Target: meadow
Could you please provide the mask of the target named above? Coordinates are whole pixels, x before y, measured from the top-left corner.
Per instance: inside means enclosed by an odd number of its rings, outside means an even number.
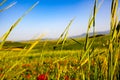
[[[59,39],[51,40],[42,40],[43,35],[34,40],[26,41],[15,42],[13,41],[7,41],[7,38],[11,32],[24,17],[26,15],[39,3],[37,2],[20,17],[0,39],[1,40],[0,45],[0,80],[119,80],[120,78],[120,44],[119,39],[120,35],[120,31],[116,29],[117,26],[119,21],[118,18],[117,12],[118,8],[118,0],[112,0],[111,9],[111,20],[110,33],[102,36],[97,36],[95,30],[95,19],[100,6],[97,6],[97,0],[95,0],[93,11],[88,23],[88,28],[86,34],[86,36],[82,38],[68,38],[68,33],[70,26],[74,20],[73,18],[60,36]],[[89,36],[89,32],[92,27],[93,29],[93,37]],[[3,0],[3,1],[0,5],[4,4],[6,0]],[[2,10],[2,11],[6,10],[6,8]]]

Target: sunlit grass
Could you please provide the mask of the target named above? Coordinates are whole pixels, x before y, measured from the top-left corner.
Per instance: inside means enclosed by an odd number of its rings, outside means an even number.
[[[74,20],[75,19],[72,19],[64,31],[60,36],[58,40],[48,40],[40,41],[44,35],[42,35],[35,40],[33,41],[17,43],[13,42],[14,43],[7,43],[6,41],[8,37],[11,32],[23,18],[26,15],[39,3],[39,1],[37,2],[17,20],[3,36],[0,40],[1,40],[0,45],[0,79],[3,80],[9,80],[7,79],[14,80],[37,80],[43,80],[44,77],[44,80],[100,80],[118,80],[120,75],[120,68],[119,70],[120,63],[119,58],[120,60],[120,46],[118,41],[119,31],[117,35],[117,31],[116,28],[118,24],[118,17],[117,13],[118,5],[118,0],[112,0],[111,9],[111,26],[110,33],[111,34],[100,37],[95,37],[95,27],[96,16],[99,9],[103,1],[102,1],[98,5],[98,0],[95,0],[93,11],[91,15],[88,23],[88,27],[86,35],[86,38],[76,39],[78,38],[71,38],[73,39],[68,38],[68,32],[71,25]],[[89,38],[89,31],[93,26],[93,38]],[[19,46],[17,45],[22,45],[22,49],[21,47],[20,50],[15,50],[16,46]],[[3,0],[3,1],[0,5],[4,4],[6,0]],[[58,48],[54,50],[54,46]],[[12,48],[8,48],[9,46],[14,47]],[[5,45],[8,44],[10,45]],[[73,49],[76,48],[78,49]]]

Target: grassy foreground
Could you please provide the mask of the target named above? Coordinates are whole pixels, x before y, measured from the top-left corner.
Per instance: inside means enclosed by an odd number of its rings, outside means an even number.
[[[117,13],[118,7],[118,0],[112,0],[111,9],[111,16],[110,34],[104,36],[98,37],[96,37],[95,30],[95,25],[96,15],[99,9],[101,4],[97,5],[97,0],[95,0],[93,12],[89,19],[87,32],[86,34],[86,38],[77,38],[73,39],[73,38],[68,39],[67,37],[70,26],[74,19],[72,19],[66,28],[61,35],[58,40],[47,40],[42,41],[41,39],[43,35],[34,41],[24,42],[14,42],[6,41],[8,37],[11,32],[18,24],[24,17],[27,14],[40,2],[38,1],[20,17],[10,28],[0,39],[0,80],[119,80],[120,78],[120,41],[119,43],[120,31],[116,30],[118,23],[118,17]],[[93,35],[92,39],[89,35],[89,32],[91,27],[93,28]],[[15,4],[15,3],[1,10],[0,11],[1,12],[7,9]],[[0,6],[6,2],[6,0],[3,0]]]
[[[39,79],[38,80],[82,80],[89,79],[93,80],[102,79],[100,80],[107,79],[108,75],[107,77],[108,70],[107,72],[108,67],[107,65],[108,61],[107,59],[108,49],[107,51],[108,46],[107,42],[110,37],[110,36],[107,35],[107,36],[96,37],[93,46],[95,48],[93,52],[91,47],[89,54],[89,61],[87,56],[82,62],[81,60],[85,53],[85,52],[83,49],[84,46],[77,43],[70,39],[67,40],[63,50],[59,50],[61,49],[59,48],[56,50],[53,49],[53,45],[55,45],[56,41],[57,40],[52,40],[48,41],[46,45],[44,51],[42,45],[47,41],[42,41],[37,44],[28,54],[25,54],[26,52],[29,48],[24,49],[25,45],[28,45],[28,47],[30,46],[30,42],[6,42],[5,46],[4,47],[8,48],[5,50],[1,50],[0,53],[0,78],[4,77],[4,79],[8,79],[31,80],[36,80],[38,77]],[[116,63],[116,58],[117,60],[116,67],[115,65],[114,80],[115,80],[119,79],[120,73],[119,75],[120,69],[119,70],[120,64],[120,57],[117,53],[114,57]],[[78,40],[82,45],[85,41],[85,39],[84,38],[79,38],[75,39]],[[115,51],[119,51],[118,47]],[[15,47],[19,47],[19,49],[17,48]],[[60,46],[61,44],[57,45]]]

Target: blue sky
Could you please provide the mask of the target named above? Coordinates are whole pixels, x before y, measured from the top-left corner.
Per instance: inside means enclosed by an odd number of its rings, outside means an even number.
[[[93,10],[94,0],[40,0],[39,4],[27,15],[26,15],[23,19],[14,30],[13,30],[8,38],[8,40],[16,40],[14,41],[21,40],[27,40],[31,39],[35,36],[45,33],[47,35],[44,37],[49,38],[58,38],[68,24],[72,18],[76,17],[69,31],[69,36],[72,36],[79,35],[86,32],[89,18],[92,10]],[[2,36],[17,19],[30,7],[38,0],[9,0],[2,6],[0,6],[0,10],[9,4],[10,4],[14,2],[17,2],[16,5],[5,11],[0,13],[0,36]],[[104,0],[104,1],[96,17],[96,31],[104,31],[109,30],[110,24],[110,14],[111,0]],[[98,0],[100,1],[102,0]],[[1,1],[3,0],[0,0]]]

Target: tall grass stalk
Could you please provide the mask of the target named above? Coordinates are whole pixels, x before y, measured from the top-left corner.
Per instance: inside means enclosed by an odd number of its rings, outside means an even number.
[[[21,52],[19,53],[24,56],[21,57],[21,59],[15,61],[15,63],[6,71],[2,73],[4,74],[1,79],[2,80],[4,80],[5,76],[7,76],[10,71],[17,65],[24,60],[25,56],[38,44],[40,40],[44,35],[41,35],[29,48],[26,52],[22,53]],[[24,71],[23,69],[22,73]],[[20,72],[16,73],[19,74],[19,73]],[[23,54],[24,54],[25,55],[23,55]],[[19,56],[20,56],[20,55],[19,54]]]
[[[1,6],[8,0],[2,0],[2,2],[0,2],[0,6]]]
[[[13,24],[7,32],[3,35],[1,39],[2,41],[0,45],[0,48],[1,50],[6,40],[11,32],[20,22],[32,9],[40,2],[38,0],[34,5],[27,10],[17,21]]]
[[[72,19],[68,25],[65,33],[63,39],[61,50],[63,49],[65,42],[68,36],[68,32],[71,25],[73,23],[74,19]]]
[[[0,48],[1,50],[6,40],[11,32],[18,24],[24,17],[25,16],[39,3],[39,1],[37,2],[31,7],[18,19],[10,28],[3,36],[1,39],[2,41],[0,45]],[[24,57],[23,56],[20,60],[16,60],[14,64],[6,71],[3,72],[4,75],[1,77],[1,80],[5,79],[4,78],[8,73],[9,72],[19,63],[20,63],[21,59],[22,61]],[[36,42],[35,40],[35,44],[34,42],[29,49],[25,52],[25,54],[29,53],[32,49],[39,41],[38,39]],[[14,3],[4,9],[2,11],[7,9],[14,5],[16,3]]]
[[[81,63],[82,65],[88,62],[88,80],[90,80],[90,76],[91,64],[90,53],[89,52],[92,45],[94,41],[95,40],[92,41],[90,45],[88,45],[89,43],[88,44],[89,31],[92,25],[93,25],[93,36],[95,33],[95,21],[97,6],[96,8],[97,2],[97,0],[95,0],[94,7],[93,16],[92,16],[90,20],[89,18],[88,31],[87,29],[86,40],[84,50],[86,51],[84,55],[82,57],[81,61],[88,55],[87,59],[86,59]]]
[[[10,8],[16,4],[18,2],[13,2],[13,3],[0,10],[0,12],[2,12]]]
[[[118,7],[118,0],[112,0],[111,9],[111,25],[110,30],[111,38],[109,42],[111,42],[109,44],[109,48],[108,61],[108,80],[113,80],[115,66],[116,64],[115,55],[116,55],[119,54],[115,52],[116,48],[115,50],[115,43],[117,34],[116,33],[116,29],[118,21],[117,13]],[[115,54],[115,53],[116,53],[117,54]]]
[[[101,0],[101,1],[98,5],[98,0],[95,0],[94,5],[93,11],[93,15],[91,14],[88,22],[88,26],[87,30],[85,44],[84,49],[86,52],[89,42],[88,44],[89,35],[89,31],[92,26],[93,26],[93,34],[95,37],[95,19],[96,15],[99,10],[101,6],[104,1],[105,0]]]
[[[43,52],[45,48],[48,41],[49,40],[46,40],[43,45],[42,49],[42,53]]]
[[[102,3],[103,3],[103,1],[101,1],[101,3],[100,3],[97,6],[98,0],[95,0],[94,4],[93,15],[90,16],[90,18],[89,18],[89,22],[88,22],[88,29],[87,29],[87,33],[86,33],[86,41],[85,41],[84,51],[86,52],[83,55],[81,59],[81,63],[83,65],[83,64],[86,64],[88,62],[88,80],[90,80],[90,71],[91,71],[91,58],[90,58],[90,49],[91,49],[91,47],[93,44],[95,39],[95,17],[96,17],[96,15]],[[92,42],[91,41],[89,41],[89,31],[91,27],[93,27],[93,39]],[[97,77],[97,74],[95,75]],[[93,50],[92,50],[93,51]],[[87,55],[88,55],[88,56]],[[87,58],[86,57],[87,57]],[[85,58],[86,58],[86,59]],[[97,72],[96,72],[97,73]]]
[[[95,0],[94,6],[93,19],[93,35],[95,38],[95,21],[96,13],[97,7],[96,9],[97,4],[97,0]]]
[[[63,39],[61,50],[63,49],[66,39],[67,41],[68,32],[68,30],[65,34],[64,38]]]
[[[67,26],[63,32],[58,39],[57,44],[56,42],[56,47],[60,42],[61,41],[62,41],[62,45],[61,50],[62,50],[65,42],[67,38],[69,29],[75,18],[73,18]],[[63,37],[63,41],[62,39]]]
[[[80,45],[81,45],[81,43],[73,38],[69,38],[72,40]]]
[[[82,66],[88,62],[89,57],[86,56],[89,55],[89,51],[94,41],[92,41],[91,44],[90,43],[88,48],[82,57],[80,61],[81,62],[81,66]]]

